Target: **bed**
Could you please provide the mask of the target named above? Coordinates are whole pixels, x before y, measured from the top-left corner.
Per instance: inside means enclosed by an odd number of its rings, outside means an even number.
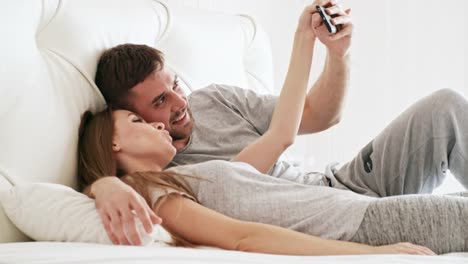
[[[77,243],[36,242],[28,243],[13,243],[0,247],[1,263],[46,263],[50,264],[59,263],[72,263],[76,264],[87,263],[103,264],[112,263],[131,263],[135,264],[156,263],[175,264],[182,263],[186,264],[205,263],[230,264],[236,263],[257,264],[295,263],[338,264],[351,264],[355,263],[368,264],[375,263],[386,264],[403,263],[410,264],[423,263],[427,264],[438,263],[449,263],[454,264],[467,262],[467,258],[461,253],[452,253],[448,255],[435,257],[398,255],[334,256],[325,256],[315,257],[271,255],[230,251],[215,249],[191,249],[153,246],[149,247],[114,246],[93,244]]]
[[[271,48],[267,35],[251,16],[208,12],[187,8],[172,8],[170,4],[153,0],[44,0],[40,1],[17,0],[2,2],[0,13],[2,39],[0,52],[2,60],[0,76],[0,117],[2,125],[0,136],[0,192],[6,192],[19,185],[30,182],[54,183],[76,188],[76,149],[80,116],[86,110],[98,111],[106,105],[93,81],[98,59],[103,50],[122,43],[139,43],[156,47],[166,54],[167,65],[179,75],[187,92],[212,83],[224,83],[255,90],[260,93],[274,92]],[[144,247],[116,246],[102,244],[52,241],[31,241],[30,237],[16,227],[0,207],[0,263],[156,263],[282,263],[286,262],[303,263],[396,263],[467,263],[468,257],[467,253],[454,253],[443,256],[425,257],[396,255],[300,257],[245,253],[210,248],[194,249],[168,247],[163,242]],[[52,210],[42,210],[42,215],[28,220],[32,222],[51,217]]]

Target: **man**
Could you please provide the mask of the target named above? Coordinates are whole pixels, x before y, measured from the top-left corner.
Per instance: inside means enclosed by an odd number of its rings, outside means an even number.
[[[136,112],[149,122],[162,122],[173,138],[173,144],[178,151],[172,165],[188,164],[214,159],[229,159],[267,130],[276,100],[275,96],[260,96],[248,90],[222,85],[214,85],[195,91],[187,98],[178,84],[178,77],[164,66],[162,53],[148,46],[127,44],[118,46],[105,52],[101,57],[96,75],[96,83],[110,105]],[[462,97],[450,91],[442,91],[421,101],[404,113],[363,149],[355,159],[338,170],[329,171],[326,176],[321,174],[305,173],[284,161],[278,162],[269,173],[275,177],[282,177],[284,170],[297,170],[297,177],[289,180],[301,183],[327,185],[377,197],[402,194],[430,192],[441,182],[449,165],[453,172],[460,176],[468,170],[467,158],[468,124],[468,105]],[[349,50],[353,27],[348,10],[344,10],[333,1],[317,0],[302,13],[294,38],[303,38],[313,43],[317,39],[327,47],[327,58],[323,72],[308,94],[299,130],[299,134],[310,134],[325,130],[339,122],[349,78]],[[148,232],[151,228],[151,222],[158,225],[161,221],[138,194],[115,177],[106,177],[94,183],[87,191],[88,195],[94,197],[108,235],[115,244],[141,244],[135,227],[132,209],[143,223]],[[332,22],[343,27],[337,34],[330,35],[315,10],[316,5],[326,6],[329,15],[336,15]],[[466,179],[463,185],[468,186],[468,179]],[[127,228],[128,236],[123,232]]]

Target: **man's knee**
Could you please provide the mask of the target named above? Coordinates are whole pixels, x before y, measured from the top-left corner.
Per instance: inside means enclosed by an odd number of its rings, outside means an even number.
[[[426,105],[432,109],[429,109],[439,114],[448,113],[459,111],[461,106],[465,105],[464,106],[468,107],[468,104],[466,100],[462,95],[455,91],[446,87],[445,89],[441,89],[433,93],[428,97],[428,101]]]
[[[444,88],[437,91],[433,93],[432,97],[439,102],[443,104],[454,105],[452,104],[466,103],[466,99],[460,94],[457,92],[453,90],[448,88]]]

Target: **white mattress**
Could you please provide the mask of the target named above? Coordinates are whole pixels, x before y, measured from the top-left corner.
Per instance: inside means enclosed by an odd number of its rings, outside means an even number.
[[[202,263],[266,263],[270,264],[281,263],[312,263],[317,264],[344,263],[348,264],[357,263],[387,264],[402,263],[408,264],[417,263],[429,264],[434,263],[468,263],[468,253],[453,253],[442,256],[383,255],[349,256],[328,256],[312,257],[273,255],[248,253],[215,249],[193,249],[153,246],[147,247],[115,246],[94,244],[49,242],[29,242],[25,243],[14,243],[0,244],[0,263],[72,263],[76,264],[87,263],[103,264],[108,263],[131,263],[135,264],[144,263],[162,263],[166,264],[179,263],[189,264]]]

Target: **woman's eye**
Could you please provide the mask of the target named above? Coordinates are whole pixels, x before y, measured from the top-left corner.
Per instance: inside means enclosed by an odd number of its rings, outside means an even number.
[[[144,121],[140,118],[136,118],[131,121],[135,122],[142,122]]]
[[[174,83],[174,85],[173,89],[175,89],[179,87],[179,82],[177,79]]]

